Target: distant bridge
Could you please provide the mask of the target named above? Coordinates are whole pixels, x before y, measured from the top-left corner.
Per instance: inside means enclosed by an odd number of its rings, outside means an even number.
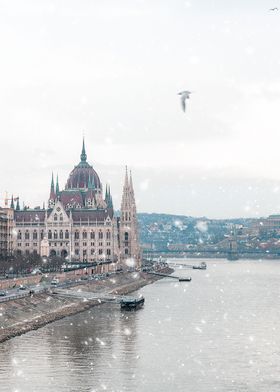
[[[221,249],[200,249],[202,250],[194,249],[189,249],[181,250],[177,249],[173,250],[168,249],[166,250],[146,250],[148,249],[143,250],[143,255],[146,257],[172,256],[186,256],[191,255],[195,256],[211,254],[212,255],[216,255],[221,257],[225,256],[226,257],[233,255],[243,256],[250,255],[268,256],[271,255],[280,257],[280,249],[263,250],[259,249],[243,249],[231,250],[228,248],[223,248]]]

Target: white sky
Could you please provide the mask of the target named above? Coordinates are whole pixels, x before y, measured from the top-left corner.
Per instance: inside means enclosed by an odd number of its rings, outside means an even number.
[[[85,131],[88,159],[98,172],[103,183],[107,181],[111,183],[115,207],[119,207],[124,164],[128,164],[133,170],[139,211],[175,213],[200,216],[217,217],[257,216],[280,212],[280,152],[280,12],[270,12],[268,8],[279,5],[277,0],[249,0],[245,1],[205,0],[184,1],[144,0],[22,1],[0,0],[0,92],[1,114],[0,119],[1,141],[0,165],[1,169],[0,198],[3,199],[5,191],[18,195],[30,206],[41,204],[48,196],[51,172],[58,173],[63,186],[72,167],[79,162],[83,130]],[[193,91],[186,114],[181,111],[177,92],[184,89]]]

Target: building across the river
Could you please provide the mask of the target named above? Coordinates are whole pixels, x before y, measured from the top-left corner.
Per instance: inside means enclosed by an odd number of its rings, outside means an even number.
[[[71,261],[96,262],[104,261],[111,262],[124,262],[129,259],[127,264],[139,267],[141,262],[135,199],[131,172],[129,176],[126,168],[124,183],[120,217],[115,216],[110,186],[106,186],[105,195],[99,176],[92,166],[88,164],[84,141],[79,164],[73,169],[69,175],[65,188],[60,190],[57,177],[55,185],[53,175],[52,178],[47,208],[39,208],[32,209],[28,208],[20,209],[19,200],[15,206],[13,199],[11,203],[11,209],[13,213],[14,227],[13,250],[15,254],[22,255],[37,254],[41,256],[52,257],[59,256]]]

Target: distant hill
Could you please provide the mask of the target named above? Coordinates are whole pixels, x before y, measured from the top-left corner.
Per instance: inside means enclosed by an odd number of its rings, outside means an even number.
[[[206,217],[193,217],[180,215],[176,215],[156,213],[139,213],[138,218],[140,230],[140,239],[141,243],[148,247],[150,246],[156,249],[165,250],[170,244],[215,244],[224,239],[225,234],[229,233],[233,225],[237,225],[247,227],[251,225],[254,219],[246,219],[242,218],[238,219],[209,219]]]

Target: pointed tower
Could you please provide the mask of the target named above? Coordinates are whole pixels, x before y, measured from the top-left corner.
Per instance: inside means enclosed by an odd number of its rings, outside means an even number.
[[[132,259],[127,262],[127,266],[133,266],[138,269],[141,267],[141,259],[139,242],[138,235],[138,226],[136,210],[136,205],[135,201],[134,192],[132,180],[132,176],[130,174],[130,180],[128,180],[128,176],[127,167],[126,168],[125,177],[122,198],[121,208],[120,229],[120,253],[121,261],[125,264],[127,259]]]
[[[108,206],[109,208],[113,208],[113,202],[111,192],[110,187],[109,185],[108,200]]]
[[[86,196],[85,202],[85,206],[89,208],[94,208],[95,206],[94,190],[93,179],[91,181],[91,177],[89,175],[88,182]]]
[[[113,208],[112,196],[111,195],[110,186],[108,185],[106,185],[105,200],[105,202],[107,206],[107,208]]]
[[[56,196],[58,196],[60,191],[59,190],[59,186],[58,175],[57,173],[56,182]]]
[[[81,162],[87,162],[87,157],[85,149],[85,144],[84,139],[83,137],[82,151],[80,156]]]
[[[48,204],[49,208],[53,208],[54,204],[55,204],[56,196],[55,190],[54,187],[54,181],[53,172],[52,174],[52,178],[51,183],[50,194]]]
[[[108,186],[106,183],[105,197],[105,199],[104,199],[106,203],[106,204],[108,208],[108,201],[109,203],[108,194],[109,196],[108,191]]]
[[[13,194],[11,200],[10,208],[14,209],[14,201]]]
[[[19,197],[17,197],[17,199],[16,210],[19,211],[20,210]]]

